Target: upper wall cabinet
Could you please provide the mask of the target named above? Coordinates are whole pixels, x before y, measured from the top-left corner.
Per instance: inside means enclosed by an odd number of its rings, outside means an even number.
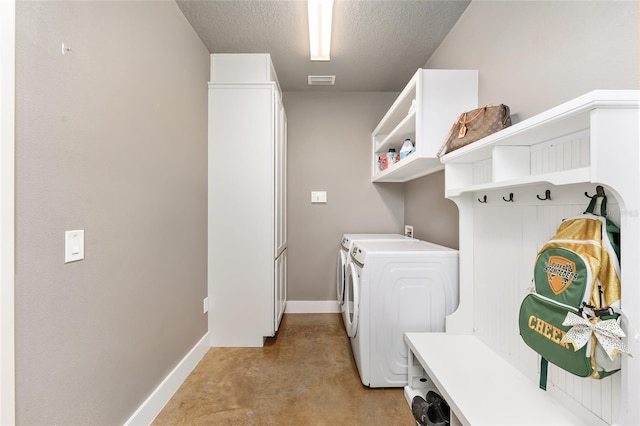
[[[437,152],[445,141],[451,127],[462,112],[477,108],[478,100],[478,74],[476,70],[435,70],[419,69],[412,78],[372,133],[372,182],[405,182],[441,170],[443,166],[437,156]],[[415,148],[414,152],[381,170],[379,157],[386,158],[389,151],[394,149],[399,156],[403,144],[406,139],[410,139]]]
[[[263,84],[271,82],[275,84],[277,92],[281,94],[281,90],[274,67],[269,54],[214,54],[211,59],[210,66],[211,83],[222,84]]]

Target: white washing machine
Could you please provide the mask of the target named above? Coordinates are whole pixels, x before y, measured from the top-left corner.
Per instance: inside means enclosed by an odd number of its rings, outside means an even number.
[[[445,332],[445,317],[453,312],[458,306],[458,250],[418,240],[407,241],[356,241],[351,250],[345,276],[345,324],[358,370],[363,384],[372,387],[402,387],[407,385],[408,354],[403,335],[407,332]]]
[[[343,315],[344,315],[344,294],[345,276],[347,264],[349,261],[349,253],[355,241],[384,240],[412,240],[412,238],[399,234],[344,234],[341,240],[341,244],[338,253],[338,257],[336,274],[337,296],[337,300]]]

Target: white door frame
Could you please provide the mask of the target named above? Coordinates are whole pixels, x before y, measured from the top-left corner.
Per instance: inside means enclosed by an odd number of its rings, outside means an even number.
[[[15,126],[15,0],[0,0],[0,425],[15,425],[15,348],[14,265],[14,199],[15,183],[14,170]]]

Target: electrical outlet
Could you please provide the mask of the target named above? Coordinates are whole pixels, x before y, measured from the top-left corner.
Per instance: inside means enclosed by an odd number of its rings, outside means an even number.
[[[413,226],[409,225],[405,225],[405,230],[404,232],[407,237],[413,238]]]
[[[208,312],[209,306],[209,301],[208,297],[205,297],[203,300],[203,314],[206,314]]]

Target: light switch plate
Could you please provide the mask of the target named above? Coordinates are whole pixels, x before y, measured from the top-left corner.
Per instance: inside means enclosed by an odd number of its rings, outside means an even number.
[[[84,258],[84,230],[75,230],[71,231],[65,231],[65,263],[68,263],[85,259]]]
[[[311,202],[314,203],[326,203],[327,201],[327,192],[325,191],[312,191],[311,194]]]

